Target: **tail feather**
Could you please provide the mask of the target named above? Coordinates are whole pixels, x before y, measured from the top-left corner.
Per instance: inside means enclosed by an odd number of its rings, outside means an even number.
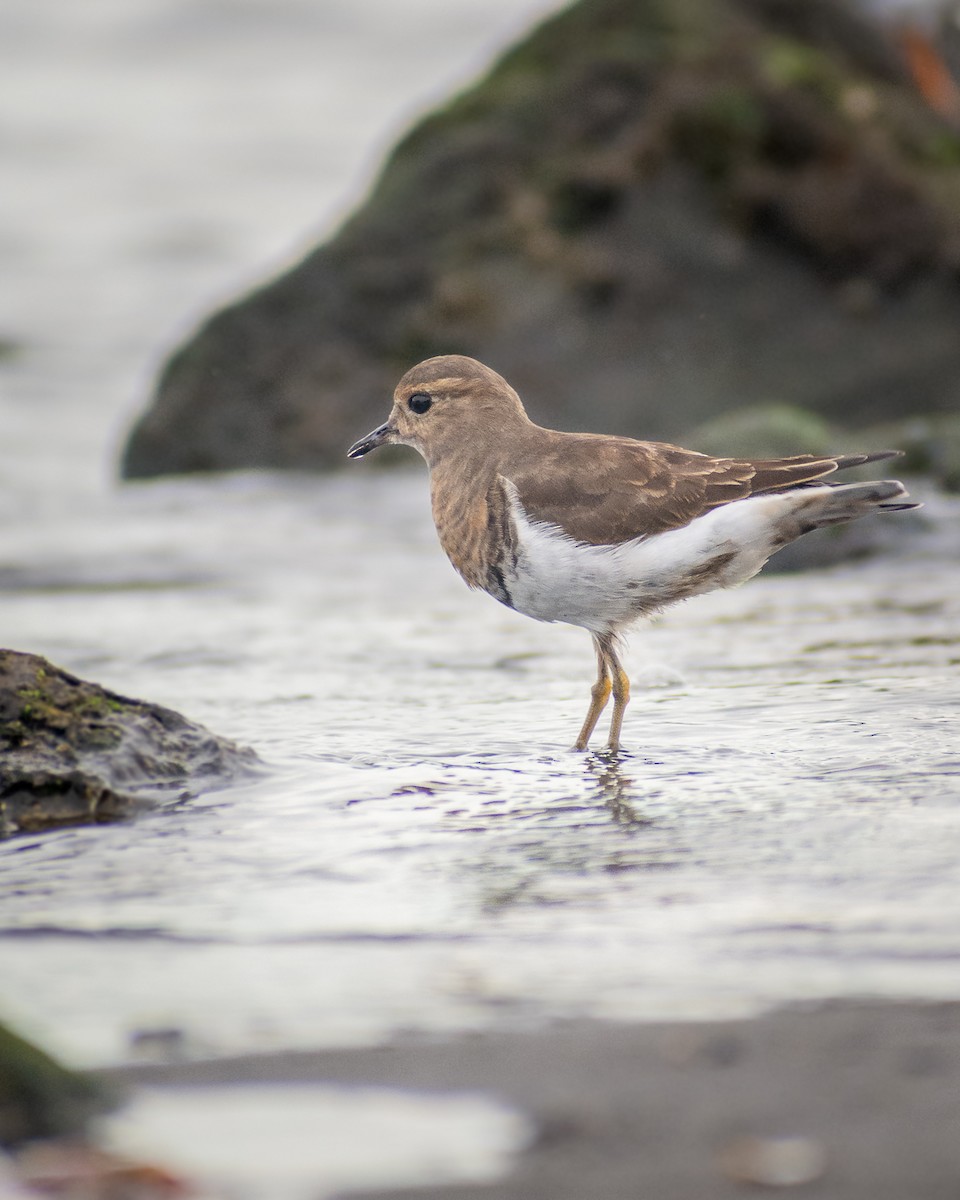
[[[800,532],[807,532],[815,528],[848,522],[873,512],[888,512],[903,511],[922,507],[919,503],[911,501],[899,502],[899,498],[907,495],[904,485],[896,480],[881,480],[860,483],[838,484],[825,484],[807,489],[797,489],[797,494],[803,496],[803,500],[794,512],[801,525]]]
[[[836,461],[838,470],[901,457],[904,452],[900,450],[883,450],[872,452],[837,456]]]
[[[902,456],[903,452],[898,450],[882,450],[873,452],[842,455],[820,456],[807,454],[772,460],[751,460],[749,465],[753,468],[751,494],[759,494],[782,491],[805,485],[811,486],[820,484],[824,477],[837,471]]]

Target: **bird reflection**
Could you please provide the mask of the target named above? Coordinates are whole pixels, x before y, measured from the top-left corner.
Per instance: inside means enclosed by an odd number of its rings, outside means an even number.
[[[630,757],[620,752],[605,751],[590,754],[583,760],[588,773],[595,779],[596,792],[602,804],[609,812],[614,823],[623,826],[648,826],[655,823],[653,818],[638,813],[636,805],[645,798],[630,775],[624,772],[624,762]]]

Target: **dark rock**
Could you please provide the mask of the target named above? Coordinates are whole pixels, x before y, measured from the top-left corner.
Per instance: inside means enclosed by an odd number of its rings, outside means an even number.
[[[171,710],[152,704],[127,698],[80,679],[37,656],[0,649],[0,836],[61,826],[117,820],[164,797],[192,794],[217,787],[253,770],[259,761],[253,751],[218,737]]]
[[[671,439],[725,409],[770,400],[799,404],[853,425],[911,413],[945,411],[960,404],[960,136],[916,92],[894,41],[838,0],[579,0],[506,55],[482,81],[421,122],[395,149],[369,199],[335,237],[282,277],[214,316],[167,362],[153,403],[132,432],[122,463],[127,477],[252,466],[313,467],[341,464],[345,446],[383,418],[395,380],[415,361],[432,353],[463,352],[487,361],[517,384],[535,419],[561,426]]]
[[[761,404],[733,410],[698,427],[683,439],[685,444],[701,452],[721,456],[762,459],[804,453],[828,455],[842,450],[840,435],[821,417],[797,406],[779,404]],[[868,446],[864,449],[879,449],[883,447]]]
[[[690,447],[710,454],[764,458],[803,453],[824,454],[866,451],[905,447],[909,444],[902,424],[871,427],[857,433],[843,432],[816,414],[792,405],[762,404],[734,410],[694,429],[682,440]],[[931,525],[929,510],[895,518],[876,514],[847,524],[815,530],[777,552],[764,569],[767,574],[807,570],[886,553],[915,544],[917,536]],[[850,482],[859,478],[900,477],[904,472],[931,474],[929,461],[922,465],[907,454],[903,459],[846,470],[836,480]],[[926,429],[930,421],[912,422]],[[944,416],[940,422],[953,420]]]
[[[945,413],[925,416],[915,416],[882,425],[867,432],[874,444],[894,445],[904,451],[903,471],[927,475],[947,492],[960,493],[960,413]]]
[[[112,1106],[112,1091],[97,1080],[69,1070],[0,1023],[0,1147],[10,1149],[37,1139],[82,1136],[91,1117]]]

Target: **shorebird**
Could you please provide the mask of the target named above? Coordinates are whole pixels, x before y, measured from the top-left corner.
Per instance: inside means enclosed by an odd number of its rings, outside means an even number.
[[[433,517],[442,547],[464,582],[531,618],[583,627],[591,633],[598,665],[589,707],[574,748],[584,750],[612,693],[614,703],[607,748],[617,751],[631,686],[620,659],[620,635],[632,623],[691,596],[740,584],[755,575],[773,553],[806,532],[873,513],[914,509],[901,482],[892,480],[838,484],[824,479],[835,471],[896,456],[898,451],[822,456],[807,454],[772,460],[717,458],[664,443],[597,434],[561,432],[541,427],[529,420],[518,394],[497,372],[470,357],[447,355],[428,359],[409,370],[398,383],[388,421],[351,446],[347,456],[356,459],[385,444],[408,444],[420,453],[429,467]]]

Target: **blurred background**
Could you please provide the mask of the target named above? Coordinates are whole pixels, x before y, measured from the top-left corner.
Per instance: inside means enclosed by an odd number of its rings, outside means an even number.
[[[0,52],[3,56],[2,292],[4,477],[51,486],[62,472],[111,478],[126,428],[150,394],[154,374],[167,351],[209,308],[280,268],[335,226],[365,191],[385,151],[415,116],[484,66],[492,54],[548,8],[549,4],[373,4],[230,2],[89,3],[81,7],[11,0],[0,13]],[[52,443],[70,448],[66,461]]]

